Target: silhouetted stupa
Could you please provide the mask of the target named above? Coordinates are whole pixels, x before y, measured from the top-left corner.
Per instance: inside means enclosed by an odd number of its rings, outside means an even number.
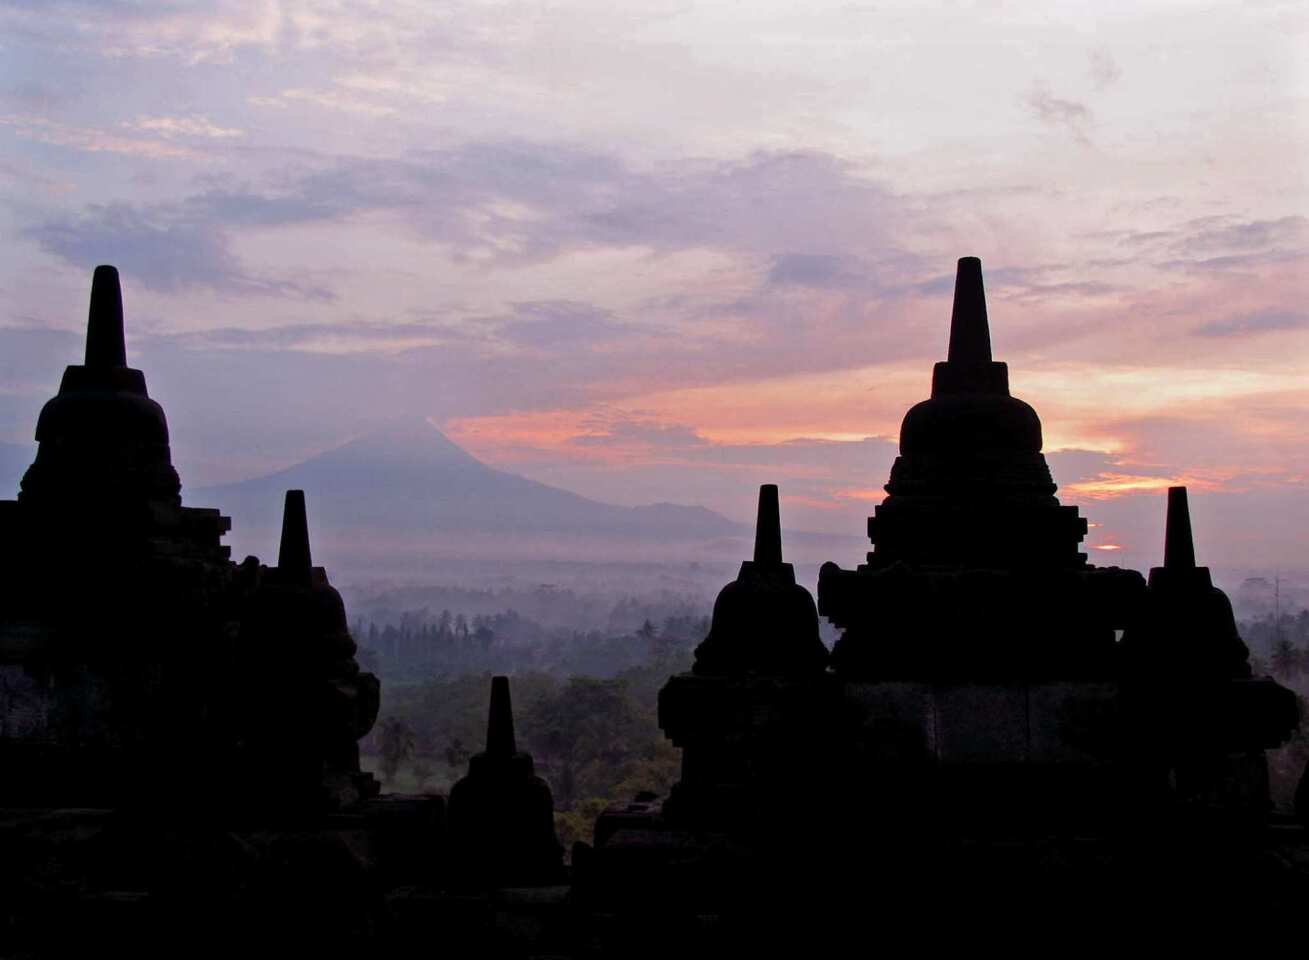
[[[360,771],[358,740],[372,728],[378,713],[380,688],[376,676],[361,671],[355,659],[356,645],[349,632],[343,601],[322,568],[312,565],[304,492],[292,489],[286,493],[277,567],[264,568],[241,619],[241,641],[246,648],[261,651],[263,668],[259,675],[259,693],[245,709],[246,744],[268,793],[279,801],[347,807],[379,792],[374,778]]]
[[[450,845],[456,887],[479,887],[558,883],[563,878],[562,850],[555,833],[552,796],[548,784],[535,774],[531,754],[517,750],[508,677],[492,677],[485,751],[471,757],[468,773],[451,788],[449,803]]]
[[[694,673],[709,675],[781,675],[810,673],[825,668],[828,653],[819,638],[818,615],[811,593],[796,583],[793,565],[783,562],[777,486],[765,485],[760,488],[753,560],[743,561],[738,578],[724,587],[715,602],[709,634],[696,651]]]
[[[229,554],[218,542],[231,523],[217,511],[181,507],[180,480],[171,462],[168,428],[162,407],[149,397],[142,372],[127,366],[121,293],[117,269],[103,265],[95,269],[89,311],[84,365],[67,367],[58,392],[41,410],[36,432],[38,454],[23,478],[18,500],[25,508],[42,516],[41,523],[63,528],[72,527],[71,535],[91,541],[93,530],[115,539],[105,545],[119,551],[128,548],[127,542],[147,538],[167,540],[171,550],[218,560]]]
[[[1123,636],[1123,703],[1129,719],[1141,735],[1133,746],[1152,755],[1141,764],[1155,764],[1169,779],[1171,794],[1182,802],[1219,809],[1235,807],[1256,821],[1267,814],[1268,774],[1264,751],[1285,742],[1299,723],[1296,695],[1269,678],[1252,678],[1248,649],[1240,637],[1229,598],[1213,584],[1209,568],[1197,566],[1186,487],[1168,489],[1163,566],[1150,569],[1147,596],[1139,615]]]
[[[941,922],[992,923],[1020,912],[1062,922],[1101,916],[1109,904],[1136,903],[1161,876],[1172,905],[1227,904],[1239,893],[1217,878],[1253,872],[1247,847],[1214,840],[1263,820],[1269,807],[1265,750],[1286,740],[1298,722],[1294,695],[1269,679],[1251,679],[1228,602],[1194,561],[1183,493],[1172,493],[1166,563],[1146,581],[1137,572],[1091,566],[1078,548],[1087,528],[1075,507],[1061,505],[1042,451],[1041,423],[1032,407],[1010,395],[1007,366],[993,360],[979,260],[959,260],[947,360],[934,367],[931,397],[911,408],[902,423],[899,455],[868,530],[874,548],[854,571],[824,563],[818,582],[818,610],[841,629],[826,672],[811,655],[812,623],[789,615],[779,593],[751,586],[751,564],[723,590],[694,672],[672,677],[660,693],[660,726],[683,753],[682,777],[665,800],[645,796],[609,809],[597,821],[595,849],[578,853],[578,896],[602,910],[640,912],[655,897],[685,917],[711,910],[738,916],[743,935],[767,930],[790,915],[836,917],[853,933],[869,904],[910,930]],[[760,553],[776,561],[771,514],[761,509]],[[1117,913],[1152,923],[1151,908]]]
[[[216,510],[183,507],[163,409],[148,396],[143,373],[127,366],[121,290],[116,269],[101,265],[93,277],[84,364],[67,367],[58,394],[43,407],[37,427],[38,450],[16,501],[0,501],[0,530],[8,541],[0,603],[0,659],[23,720],[4,724],[0,760],[10,774],[0,781],[0,800],[76,805],[155,803],[162,781],[181,787],[204,782],[203,803],[254,806],[295,793],[307,806],[344,806],[377,791],[359,770],[357,744],[377,716],[377,680],[359,671],[340,596],[311,564],[302,494],[289,495],[279,567],[263,569],[254,558],[235,566],[220,539],[231,523]]]
[[[899,454],[886,487],[889,496],[876,509],[867,529],[876,549],[869,563],[884,567],[899,561],[939,567],[1079,567],[1086,557],[1077,550],[1087,528],[1076,507],[1061,506],[1054,496],[1056,488],[1042,453],[1042,424],[1033,408],[1010,394],[1007,364],[993,361],[980,260],[970,257],[959,259],[947,359],[934,365],[931,398],[912,407],[903,419]]]
[[[931,397],[908,410],[901,427],[900,452],[885,488],[888,494],[867,524],[874,549],[854,572],[825,563],[819,579],[819,611],[845,631],[833,652],[833,664],[841,675],[871,679],[1087,679],[1114,675],[1115,631],[1124,629],[1143,597],[1145,584],[1137,572],[1091,567],[1078,548],[1087,528],[1076,507],[1060,505],[1042,450],[1041,422],[1033,408],[1010,394],[1007,365],[993,360],[980,261],[970,257],[959,260],[947,360],[934,365]]]
[[[821,568],[817,606],[782,555],[777,487],[761,487],[754,554],[720,593],[693,668],[669,679],[659,694],[659,724],[682,753],[681,777],[666,800],[645,792],[600,814],[591,844],[576,843],[570,877],[555,831],[551,790],[515,741],[508,678],[492,678],[486,745],[445,801],[439,796],[382,795],[359,764],[358,742],[378,716],[379,682],[359,668],[341,597],[312,559],[303,491],[287,491],[277,566],[229,562],[219,511],[183,507],[163,412],[126,361],[121,296],[113,268],[96,269],[84,365],[71,366],[38,423],[39,450],[16,501],[0,501],[0,671],[5,699],[0,722],[0,896],[6,948],[25,956],[168,952],[203,930],[208,950],[225,955],[277,943],[323,957],[440,944],[463,955],[615,956],[778,952],[777,931],[800,939],[795,955],[819,953],[813,939],[834,930],[846,950],[874,925],[914,932],[1001,926],[1008,945],[1040,921],[1075,930],[1110,921],[1128,927],[1243,918],[1304,890],[1305,835],[1264,831],[1269,804],[1265,750],[1286,740],[1299,721],[1295,696],[1268,678],[1254,678],[1227,599],[1196,562],[1185,490],[1170,490],[1164,565],[1149,574],[1090,566],[1079,549],[1086,522],[1056,499],[1035,410],[1009,394],[1007,366],[993,360],[979,261],[959,260],[947,361],[935,365],[931,396],[907,412],[885,499],[868,523],[873,549],[856,569]],[[842,630],[830,658],[819,637],[819,612]]]
[[[1239,636],[1230,600],[1213,584],[1208,567],[1197,566],[1186,487],[1171,487],[1168,492],[1163,566],[1150,569],[1146,602],[1141,619],[1124,637],[1124,647],[1136,670],[1143,673],[1234,678],[1250,676],[1249,650]]]
[[[94,272],[84,364],[67,367],[57,395],[42,408],[37,427],[38,452],[23,478],[18,500],[0,502],[0,529],[7,543],[0,610],[0,664],[9,664],[22,722],[5,724],[8,735],[0,740],[0,765],[5,768],[0,797],[81,805],[146,795],[175,755],[189,754],[198,744],[223,756],[222,736],[205,725],[211,685],[221,682],[240,584],[221,539],[231,523],[216,510],[182,507],[163,408],[149,398],[142,373],[127,366],[118,271],[103,265]],[[174,769],[174,779],[186,780],[187,771]]]
[[[830,702],[826,648],[819,637],[817,612],[810,592],[796,583],[793,566],[783,561],[777,485],[760,487],[753,559],[743,561],[737,579],[724,586],[716,599],[708,635],[696,649],[693,671],[672,677],[659,693],[659,722],[667,737],[683,750],[682,775],[662,811],[676,822],[708,826],[734,821],[744,828],[743,818],[768,819],[778,807],[792,807],[801,802],[788,787],[808,780],[825,755],[825,726]],[[603,820],[597,826],[598,837],[613,829]]]

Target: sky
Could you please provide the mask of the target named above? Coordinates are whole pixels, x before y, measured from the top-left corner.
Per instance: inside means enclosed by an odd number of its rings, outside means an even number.
[[[515,3],[0,0],[0,439],[25,443],[65,364],[78,362],[92,267],[114,262],[123,276],[129,355],[169,414],[175,459],[188,489],[272,472],[401,416],[423,416],[486,462],[611,503],[694,502],[749,520],[757,483],[779,482],[785,522],[797,528],[857,534],[882,493],[903,412],[929,392],[931,364],[945,356],[954,262],[966,254],[983,258],[996,359],[1009,362],[1012,391],[1037,407],[1061,498],[1084,508],[1094,563],[1158,564],[1165,487],[1189,485],[1201,561],[1257,570],[1309,568],[1309,390],[1309,12],[1301,2],[630,2]]]

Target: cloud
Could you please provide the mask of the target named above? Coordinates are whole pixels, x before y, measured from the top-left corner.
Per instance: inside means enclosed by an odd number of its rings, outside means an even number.
[[[582,421],[582,426],[587,432],[570,437],[569,444],[592,447],[620,447],[632,452],[635,447],[650,451],[674,451],[686,454],[709,443],[694,428],[684,424],[666,423],[651,417],[639,417],[620,415],[592,416]]]
[[[497,335],[504,340],[518,346],[533,348],[583,348],[622,337],[632,330],[628,324],[615,321],[610,313],[591,304],[577,301],[535,301],[514,304],[514,318],[499,322],[494,328]]]
[[[80,267],[104,257],[111,243],[125,249],[144,282],[162,292],[198,287],[320,298],[327,293],[294,282],[251,275],[231,252],[234,232],[320,224],[341,225],[348,220],[382,212],[420,241],[440,246],[457,265],[511,267],[542,263],[579,251],[642,250],[658,256],[713,249],[771,265],[774,283],[822,286],[854,285],[858,269],[865,294],[904,285],[905,273],[920,269],[918,259],[889,243],[904,206],[856,166],[827,155],[810,152],[759,152],[740,160],[637,170],[612,153],[563,144],[508,141],[477,142],[395,158],[346,157],[303,161],[274,171],[255,184],[207,174],[192,195],[166,202],[88,206],[78,215],[59,215],[35,226],[27,233],[49,251]],[[816,254],[775,249],[780,242],[851,249],[845,267]],[[505,331],[512,339],[532,336],[530,316]]]
[[[58,376],[66,364],[78,362],[84,342],[81,334],[30,324],[0,327],[0,384],[4,384],[0,394],[38,393],[43,394],[58,382]],[[34,422],[21,424],[22,433],[28,433],[36,426]]]
[[[221,127],[213,123],[205,116],[195,115],[191,116],[141,116],[134,121],[125,125],[131,128],[160,135],[170,139],[179,136],[215,139],[230,139],[242,137],[246,134],[241,129]]]
[[[284,10],[278,0],[215,0],[199,3],[188,0],[39,0],[2,0],[0,12],[27,34],[44,38],[53,47],[71,47],[113,57],[176,58],[187,64],[230,61],[237,51],[246,47],[275,48],[290,17],[305,11]]]
[[[1073,280],[1061,279],[1066,275],[1080,271],[1081,265],[1056,263],[1036,266],[989,268],[985,270],[984,284],[989,299],[1035,304],[1048,301],[1069,300],[1081,301],[1115,295],[1124,291],[1121,286],[1101,281],[1077,279]],[[942,297],[951,295],[954,289],[955,273],[943,273],[929,279],[908,285],[906,292],[921,296]]]
[[[1214,491],[1222,489],[1220,484],[1208,479],[1191,475],[1173,475],[1137,474],[1118,471],[1105,471],[1092,478],[1065,485],[1063,489],[1066,495],[1096,500],[1148,493],[1159,493],[1175,486],[1184,486],[1196,490]]]
[[[84,270],[111,261],[151,290],[169,293],[200,287],[233,294],[242,293],[298,297],[321,300],[331,299],[331,292],[287,281],[255,277],[244,271],[229,250],[227,236],[220,227],[168,206],[143,207],[121,203],[88,206],[81,215],[58,217],[28,229],[25,233],[45,250]]]
[[[897,217],[897,205],[887,190],[847,162],[816,152],[760,152],[736,162],[686,164],[639,172],[614,154],[565,144],[500,140],[475,142],[398,159],[347,157],[279,172],[261,186],[208,180],[206,189],[184,201],[191,216],[230,225],[270,226],[340,219],[368,211],[394,211],[422,235],[468,257],[517,262],[546,260],[571,249],[599,246],[642,247],[665,252],[700,247],[725,247],[772,255],[779,240],[868,249],[889,236]]]
[[[1025,102],[1035,118],[1047,123],[1072,124],[1088,121],[1093,117],[1089,107],[1079,102],[1054,97],[1049,91],[1042,88],[1035,88],[1026,95]]]
[[[170,334],[165,338],[169,343],[191,350],[238,350],[271,351],[292,350],[318,353],[391,352],[470,340],[467,331],[447,321],[414,322],[357,320],[346,323],[311,322],[250,328],[225,326]]]
[[[1268,332],[1303,329],[1309,326],[1309,314],[1298,312],[1274,310],[1235,315],[1201,325],[1193,331],[1198,335],[1208,337],[1234,337],[1256,335]]]
[[[297,105],[306,104],[318,107],[377,118],[389,118],[397,116],[400,112],[399,108],[379,103],[374,99],[351,90],[336,89],[318,90],[307,88],[288,88],[273,96],[249,96],[248,101],[251,105],[266,108],[283,109]]]
[[[1171,226],[1147,230],[1108,231],[1091,235],[1091,239],[1102,239],[1131,253],[1122,265],[1148,263],[1157,269],[1195,274],[1240,273],[1304,261],[1309,250],[1309,217],[1292,215],[1275,218],[1245,218],[1229,214],[1193,218]]]
[[[622,338],[632,331],[631,325],[615,320],[610,312],[583,301],[556,300],[515,303],[508,314],[460,317],[441,311],[427,319],[352,320],[332,323],[310,322],[258,327],[219,327],[168,334],[167,341],[191,349],[280,350],[284,349],[334,353],[375,351],[393,352],[440,346],[456,353],[460,361],[494,363],[494,355],[504,356],[507,349],[522,352],[573,352]]]
[[[1102,91],[1117,81],[1121,76],[1121,68],[1108,50],[1102,48],[1091,51],[1088,55],[1088,72],[1094,87],[1098,91]]]
[[[1229,214],[1191,218],[1173,226],[1146,230],[1107,231],[1088,235],[1091,239],[1101,239],[1136,250],[1166,250],[1176,254],[1199,255],[1224,254],[1271,249],[1293,249],[1302,251],[1309,243],[1309,219],[1301,215],[1290,215],[1269,219],[1245,219]]]
[[[853,266],[847,258],[835,255],[804,253],[788,253],[775,257],[768,273],[768,282],[781,286],[796,286],[820,288],[834,288],[854,286],[864,282],[864,275]]]
[[[1181,228],[1182,236],[1176,246],[1190,253],[1212,253],[1236,251],[1250,251],[1283,247],[1297,247],[1302,250],[1309,242],[1309,218],[1297,214],[1274,219],[1240,220],[1229,216],[1200,218],[1190,221]]]
[[[181,159],[195,156],[194,151],[187,147],[162,140],[129,137],[94,128],[68,125],[42,117],[0,114],[0,125],[10,127],[20,136],[30,140],[92,153],[111,153],[155,159]]]
[[[1056,97],[1048,90],[1039,85],[1032,88],[1021,100],[1032,116],[1043,124],[1064,127],[1080,142],[1089,143],[1085,128],[1093,119],[1092,111],[1087,105],[1080,102]]]

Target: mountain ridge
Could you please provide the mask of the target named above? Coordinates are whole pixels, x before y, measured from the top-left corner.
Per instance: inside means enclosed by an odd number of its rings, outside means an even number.
[[[742,536],[749,528],[704,507],[663,502],[633,507],[605,503],[484,464],[424,420],[409,420],[393,423],[283,469],[243,481],[188,490],[187,504],[217,507],[233,517],[234,529],[267,527],[279,520],[284,492],[288,489],[305,489],[312,528],[333,533],[351,529],[404,540],[455,534],[579,536],[646,539],[668,542]]]

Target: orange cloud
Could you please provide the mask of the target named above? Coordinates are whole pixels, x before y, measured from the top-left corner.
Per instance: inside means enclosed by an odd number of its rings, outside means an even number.
[[[195,158],[197,154],[195,150],[166,140],[123,136],[97,129],[67,125],[43,117],[20,115],[0,115],[0,126],[10,127],[19,136],[39,142],[92,153],[113,153],[157,159]]]
[[[860,488],[847,488],[833,491],[833,496],[839,499],[847,500],[868,501],[880,503],[886,496],[885,491],[879,488],[864,489]]]
[[[1064,492],[1098,500],[1111,499],[1128,495],[1160,493],[1173,486],[1185,486],[1194,491],[1212,492],[1222,490],[1222,484],[1212,480],[1189,475],[1175,477],[1142,475],[1114,472],[1102,472],[1094,478],[1064,485]]]

